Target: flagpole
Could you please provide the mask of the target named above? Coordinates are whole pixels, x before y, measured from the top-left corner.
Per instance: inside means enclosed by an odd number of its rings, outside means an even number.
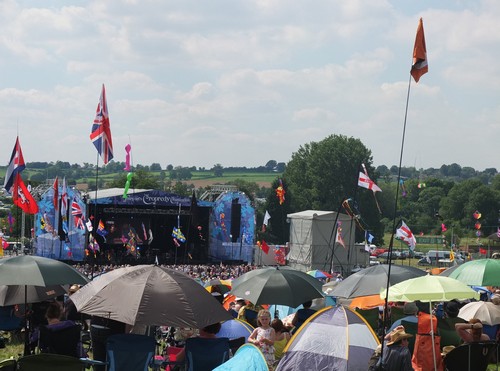
[[[94,206],[94,219],[97,215],[97,207],[98,187],[98,181],[99,161],[99,152],[97,152],[96,165],[95,189]],[[93,278],[94,274],[96,255],[94,250],[93,252],[93,257],[91,257],[92,264],[91,265],[91,281]],[[89,215],[88,219],[93,227],[93,223],[91,219],[91,215]],[[94,228],[93,229],[92,227],[92,231],[89,231],[89,235],[93,232]]]
[[[389,295],[390,279],[392,263],[392,258],[394,238],[396,227],[396,219],[398,206],[399,192],[399,184],[401,177],[402,160],[403,158],[405,137],[407,122],[407,118],[409,102],[410,91],[411,85],[411,79],[412,77],[410,73],[409,78],[405,111],[403,128],[401,144],[397,183],[395,199],[393,223],[391,235],[388,252],[388,266],[386,288],[386,295],[384,305],[383,320],[381,340],[381,357],[383,356],[385,331],[386,327],[386,324],[388,324],[388,299]]]

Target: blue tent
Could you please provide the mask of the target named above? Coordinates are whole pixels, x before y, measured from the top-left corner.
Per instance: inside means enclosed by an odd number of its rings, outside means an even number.
[[[269,371],[269,369],[262,353],[255,345],[248,343],[240,347],[234,356],[230,359],[224,363],[213,370],[214,371]]]
[[[241,337],[245,337],[246,340],[250,335],[254,329],[251,325],[244,321],[236,319],[226,321],[221,324],[221,330],[217,333],[217,337],[226,337],[230,339],[235,339]]]
[[[320,310],[314,314],[299,328],[290,341],[284,351],[284,355],[275,371],[331,370],[350,371],[367,369],[369,360],[373,352],[379,343],[375,333],[361,316],[347,307],[341,306],[332,306]]]

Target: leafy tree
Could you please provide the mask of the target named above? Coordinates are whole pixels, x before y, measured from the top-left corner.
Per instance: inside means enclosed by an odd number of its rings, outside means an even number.
[[[168,164],[166,168],[167,171],[172,171],[174,167],[173,166],[172,164]]]
[[[274,160],[270,160],[266,163],[265,168],[268,170],[272,170],[277,166],[277,162]]]
[[[222,177],[224,169],[221,164],[217,163],[219,164],[213,165],[215,166],[211,169],[214,173],[214,176],[217,177]]]
[[[158,163],[152,163],[150,167],[150,170],[153,171],[161,171],[162,169],[160,164]]]
[[[132,181],[131,179],[130,189],[136,188],[141,189],[159,189],[159,185],[158,178],[154,177],[151,173],[143,170],[138,170],[133,173]],[[122,188],[124,187],[127,180],[127,174],[123,172],[120,176],[109,184],[109,187],[113,187]]]
[[[309,209],[338,211],[344,200],[355,196],[360,206],[363,219],[371,231],[375,232],[376,238],[380,240],[382,235],[382,227],[379,221],[379,215],[372,192],[365,189],[358,190],[357,180],[361,163],[365,164],[372,180],[376,181],[373,168],[371,151],[366,148],[360,140],[340,135],[332,135],[319,142],[312,142],[300,147],[298,151],[294,153],[282,177],[287,178],[290,191],[294,196],[289,207],[294,211],[305,210]],[[364,240],[364,231],[357,230],[357,240]]]

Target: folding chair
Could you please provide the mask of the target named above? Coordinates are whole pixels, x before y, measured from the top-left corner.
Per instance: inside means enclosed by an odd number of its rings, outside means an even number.
[[[497,345],[495,341],[491,341],[487,342],[481,342],[465,344],[458,346],[448,353],[444,358],[445,370],[450,371],[463,371],[468,370],[481,371],[485,371],[491,358],[496,350]]]
[[[131,334],[115,334],[117,335],[112,335],[108,338],[106,347],[108,368],[107,371],[127,371],[131,370],[138,371],[148,371],[148,366],[153,365],[153,359],[156,348],[156,342],[154,338],[145,335]]]
[[[378,307],[374,307],[376,308],[364,309],[357,308],[356,311],[358,313],[363,317],[370,326],[374,332],[378,332],[377,331],[379,327],[379,311]]]
[[[15,359],[5,359],[7,360],[0,361],[0,371],[16,371],[17,369],[17,363]]]
[[[85,364],[81,362],[78,358],[55,354],[41,353],[42,354],[30,355],[19,358],[17,362],[19,371],[85,371]]]
[[[229,340],[229,344],[232,356],[233,355],[234,355],[239,348],[246,343],[246,338],[244,337],[240,337],[233,339]]]
[[[229,359],[230,344],[228,338],[216,338],[212,339],[208,338],[190,338],[186,340],[185,352],[187,364],[186,371],[211,371]]]
[[[78,358],[82,356],[80,347],[81,349],[81,326],[77,324],[73,325],[74,326],[59,329],[55,329],[45,326],[40,326],[39,329],[40,333],[39,338],[39,346],[42,353],[48,353],[64,355]]]

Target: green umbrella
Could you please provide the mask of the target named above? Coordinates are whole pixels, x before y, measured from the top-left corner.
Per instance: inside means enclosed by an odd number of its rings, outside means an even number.
[[[28,286],[38,286],[45,287],[57,285],[72,284],[85,284],[89,281],[85,276],[69,265],[63,262],[57,260],[36,256],[24,255],[13,257],[0,260],[0,284],[7,286],[24,286],[24,302],[26,307],[28,303]],[[24,355],[29,354],[29,333],[25,330],[25,344]]]
[[[429,302],[429,311],[431,314],[431,323],[432,321],[432,302],[437,301],[449,301],[455,299],[463,300],[472,298],[479,299],[479,294],[465,284],[452,278],[438,275],[427,275],[404,281],[389,287],[389,293],[387,296],[387,289],[383,290],[380,295],[382,299],[388,296],[388,301],[398,301],[409,302],[418,300],[425,302]],[[435,349],[433,348],[434,369],[437,370]],[[431,326],[432,345],[434,343],[434,333]]]
[[[66,284],[85,284],[89,281],[85,276],[69,265],[63,262],[56,260],[37,256],[24,255],[0,260],[0,283],[3,285],[21,285],[46,286]]]
[[[322,290],[322,283],[318,280],[304,272],[284,267],[270,267],[255,270],[248,272],[233,280],[231,294],[245,299],[256,305],[263,304],[275,304],[286,305],[295,308],[301,304],[310,300],[323,297]]]
[[[449,276],[469,285],[486,286],[500,286],[500,260],[494,259],[479,259],[470,261],[458,266]]]
[[[463,300],[472,298],[479,299],[479,294],[467,285],[453,278],[437,275],[428,275],[403,281],[390,287],[389,290],[388,301],[398,301],[409,302],[418,300],[426,302],[449,301],[455,299]],[[386,290],[383,290],[380,295],[382,299],[386,297]]]

